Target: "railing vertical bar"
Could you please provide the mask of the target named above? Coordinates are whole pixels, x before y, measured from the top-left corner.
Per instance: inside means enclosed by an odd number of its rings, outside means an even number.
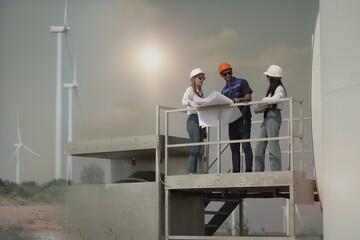
[[[218,174],[221,173],[221,152],[220,154],[221,148],[221,143],[220,145],[221,137],[221,133],[220,114],[221,110],[219,106],[217,109],[217,142],[218,140],[217,149],[217,160],[218,158],[217,167],[217,172]]]
[[[156,105],[156,135],[160,135],[160,106],[158,105]]]
[[[291,97],[289,101],[290,117],[290,122],[289,120],[290,126],[290,152],[291,156],[290,167],[290,171],[293,171],[294,169],[294,130],[293,123],[294,125],[293,112],[293,100]]]
[[[301,135],[300,139],[300,143],[301,159],[301,163],[300,170],[302,171],[306,170],[304,168],[304,118],[303,107],[303,103],[304,102],[300,101],[300,134]]]
[[[155,161],[155,180],[158,184],[159,180],[160,170],[160,165],[159,160],[161,156],[160,147],[160,113],[160,109],[159,105],[156,105],[156,144]]]
[[[206,158],[203,160],[205,160],[204,169],[204,173],[208,173],[209,171],[208,172],[209,168],[209,152],[210,146],[208,145],[204,146],[206,147],[205,150],[205,154]],[[210,128],[208,127],[205,129],[207,130],[206,133],[207,131],[207,136],[206,138],[209,143],[210,137]]]
[[[165,178],[168,174],[168,130],[169,132],[168,127],[169,123],[168,118],[168,111],[165,111],[165,130],[164,128],[165,134]]]
[[[170,195],[169,190],[166,185],[165,188],[165,235],[167,240],[170,233],[170,205],[169,207],[170,201]],[[165,123],[165,127],[164,131],[165,139],[165,177],[164,181],[166,182],[166,180],[168,173],[168,147],[169,121],[168,119],[169,115],[168,111],[166,109],[165,114],[165,120],[164,118]]]
[[[290,151],[291,145],[291,139],[289,139],[288,144],[287,163],[287,170],[290,170],[291,166],[290,168],[291,155]],[[290,136],[290,121],[287,121],[287,136]]]

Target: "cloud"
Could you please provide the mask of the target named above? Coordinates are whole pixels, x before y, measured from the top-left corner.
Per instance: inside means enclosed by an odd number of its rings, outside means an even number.
[[[129,1],[129,4],[126,5],[129,13],[134,14],[137,16],[140,16],[144,18],[153,19],[163,19],[166,15],[164,11],[158,6],[154,4],[147,0],[138,0],[134,1]]]
[[[242,46],[239,32],[231,28],[224,28],[219,34],[207,37],[197,41],[194,45],[194,51],[200,51],[202,55],[202,59],[199,61],[199,65],[207,69],[216,70],[221,62],[228,62],[235,67],[243,68],[262,69],[266,68],[272,64],[277,64],[285,68],[288,67],[293,67],[304,60],[310,52],[309,47],[302,47],[298,48],[289,46],[286,44],[264,46],[263,50],[257,56],[250,58],[243,57],[244,55],[248,56],[251,46],[248,46],[247,49],[243,49],[243,44]],[[251,55],[255,54],[254,50]]]
[[[308,56],[306,55],[311,53],[308,47],[294,48],[290,47],[286,44],[277,45],[267,46],[259,55],[252,59],[245,59],[240,56],[236,56],[236,51],[231,52],[221,51],[213,51],[206,55],[204,55],[201,61],[201,66],[205,66],[210,69],[217,69],[218,65],[222,62],[229,62],[232,66],[242,68],[254,68],[258,69],[258,68],[266,70],[267,67],[272,64],[276,64],[282,66],[283,68],[292,67],[296,66],[296,64],[303,63],[303,60]],[[234,45],[231,47],[235,48],[237,46]]]
[[[232,46],[238,42],[239,38],[239,33],[233,29],[229,28],[225,28],[222,32],[215,36],[212,36],[206,39],[203,39],[197,42],[196,41],[195,47],[202,50],[211,51],[216,51],[222,49],[222,48]]]
[[[269,46],[265,49],[264,53],[260,55],[258,61],[258,62],[262,65],[260,66],[273,64],[277,62],[282,63],[282,65],[291,65],[295,64],[301,60],[303,60],[309,52],[309,48],[308,47],[296,48],[292,48],[285,44],[281,44],[283,45]]]

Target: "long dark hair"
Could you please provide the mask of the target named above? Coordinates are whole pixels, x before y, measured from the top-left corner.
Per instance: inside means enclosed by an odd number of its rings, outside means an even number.
[[[270,78],[270,83],[269,87],[265,96],[266,98],[270,93],[270,96],[273,96],[277,87],[280,85],[284,88],[285,94],[286,95],[287,95],[286,92],[284,85],[282,83],[281,78],[277,77],[266,76]]]
[[[195,78],[199,75],[201,74],[199,74],[191,78],[191,86],[193,89],[194,93],[198,96],[202,98],[204,95],[202,90],[200,86],[199,93],[197,90],[195,84]]]

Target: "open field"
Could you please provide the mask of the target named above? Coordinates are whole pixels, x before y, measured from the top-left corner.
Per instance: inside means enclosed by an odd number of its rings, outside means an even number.
[[[28,202],[22,203],[16,202],[16,201],[4,198],[0,198],[0,233],[9,232],[16,232],[39,233],[60,233],[64,232],[65,220],[65,208],[63,204],[49,204]]]

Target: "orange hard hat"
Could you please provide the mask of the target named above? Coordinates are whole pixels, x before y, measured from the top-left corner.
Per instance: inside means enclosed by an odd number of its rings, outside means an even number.
[[[224,70],[231,69],[233,68],[229,65],[231,64],[226,63],[222,63],[219,67],[219,74],[221,74]]]

